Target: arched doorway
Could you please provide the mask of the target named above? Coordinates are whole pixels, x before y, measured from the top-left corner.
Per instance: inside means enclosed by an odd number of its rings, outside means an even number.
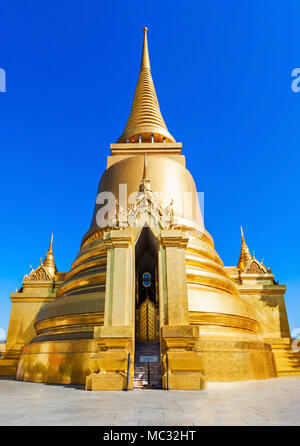
[[[135,306],[135,364],[134,387],[139,388],[161,388],[161,372],[159,314],[158,283],[157,270],[158,272],[158,253],[157,240],[153,234],[149,227],[145,226],[138,237],[135,248],[136,295]]]

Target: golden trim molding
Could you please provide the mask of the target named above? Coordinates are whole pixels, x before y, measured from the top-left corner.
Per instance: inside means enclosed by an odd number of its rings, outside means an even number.
[[[86,262],[80,263],[75,267],[73,269],[73,266],[71,270],[66,276],[66,281],[70,279],[79,273],[86,270],[90,270],[96,267],[101,267],[106,266],[107,261],[106,256],[102,258],[98,258],[97,260],[92,260]],[[94,259],[94,255],[93,258]]]
[[[69,316],[58,317],[44,320],[37,322],[34,324],[36,331],[38,335],[45,333],[49,333],[49,330],[55,330],[59,329],[64,330],[67,328],[83,327],[85,328],[88,326],[103,325],[104,321],[104,313],[103,312],[99,313],[85,313]]]
[[[260,288],[259,286],[255,284],[255,288],[244,288],[245,284],[242,285],[238,285],[239,293],[241,297],[244,295],[259,295],[257,296],[263,295],[267,295],[280,294],[280,295],[284,294],[286,290],[286,286],[284,285],[280,285],[276,286],[276,285],[265,286]],[[252,286],[250,285],[246,284],[248,285],[246,286]]]
[[[80,252],[77,256],[72,265],[72,269],[74,268],[81,263],[90,258],[92,258],[98,256],[102,256],[106,257],[106,248],[102,238],[101,240],[102,242],[103,243],[99,246],[97,245],[95,249],[90,248],[88,251],[84,253]]]
[[[81,278],[75,279],[70,279],[70,282],[65,282],[59,289],[57,293],[57,297],[58,297],[72,290],[77,289],[78,289],[92,285],[106,282],[106,272],[103,272],[105,273],[96,274],[96,272],[94,276],[86,276]]]
[[[259,328],[259,323],[252,319],[240,316],[228,314],[215,313],[199,312],[189,312],[189,319],[191,325],[215,325],[234,328],[242,329],[248,331],[252,333],[257,333]]]

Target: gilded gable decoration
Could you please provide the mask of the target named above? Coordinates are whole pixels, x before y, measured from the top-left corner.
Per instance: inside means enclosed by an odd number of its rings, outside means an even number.
[[[244,274],[268,274],[270,273],[267,269],[263,264],[263,263],[254,258],[250,261],[242,272]]]
[[[39,267],[34,270],[32,270],[28,276],[27,273],[24,277],[24,281],[51,281],[53,280],[53,276],[49,273],[43,263]]]
[[[150,181],[147,172],[147,159],[145,153],[144,160],[144,166],[143,177],[141,181],[139,191],[133,204],[130,204],[126,210],[120,206],[117,214],[114,223],[119,229],[125,229],[132,228],[138,225],[138,222],[141,216],[145,213],[149,214],[155,219],[155,224],[160,226],[163,229],[170,229],[174,224],[173,199],[167,207],[162,207],[156,199],[152,191]]]

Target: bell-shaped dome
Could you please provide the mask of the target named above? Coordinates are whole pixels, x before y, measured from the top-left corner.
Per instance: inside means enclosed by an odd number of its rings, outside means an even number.
[[[172,200],[173,213],[175,217],[186,219],[203,228],[203,221],[200,209],[196,187],[192,176],[183,164],[173,159],[156,155],[147,156],[147,173],[151,183],[151,187],[159,202],[162,207],[167,207]],[[126,158],[114,164],[105,171],[99,183],[98,194],[111,192],[119,203],[121,199],[121,189],[126,191],[127,201],[129,205],[134,201],[139,189],[143,175],[144,157],[139,155]],[[97,213],[104,204],[99,204],[97,199],[90,229],[83,238],[83,242],[95,232],[100,230],[97,221]]]

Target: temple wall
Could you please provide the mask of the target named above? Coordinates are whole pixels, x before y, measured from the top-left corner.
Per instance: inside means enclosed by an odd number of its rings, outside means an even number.
[[[0,360],[0,376],[11,376],[16,374],[18,360],[24,346],[34,338],[36,334],[34,326],[35,319],[38,313],[44,305],[54,300],[59,283],[54,286],[52,282],[49,287],[49,282],[39,283],[28,283],[23,283],[22,289],[18,292],[10,294],[12,305],[6,343],[6,350]]]
[[[265,342],[271,346],[277,373],[279,376],[286,375],[295,375],[300,373],[300,357],[299,353],[292,350],[289,324],[287,314],[284,297],[286,289],[286,285],[280,285],[274,281],[274,275],[270,274],[241,274],[239,268],[235,267],[225,267],[233,281],[237,284],[241,298],[255,311],[256,317],[260,325],[259,333],[263,338]]]
[[[285,286],[281,286],[270,284],[250,284],[244,281],[243,280],[243,285],[239,286],[240,295],[247,303],[253,307],[256,313],[258,321],[260,322],[260,332],[263,337],[269,340],[271,339],[290,338],[290,332],[286,309],[284,299],[284,295],[286,288]]]
[[[76,339],[77,335],[72,334],[73,339],[52,341],[33,342],[25,346],[19,362],[17,374],[17,380],[51,383],[70,384],[85,384],[86,378],[90,373],[88,361],[92,354],[98,351],[97,345],[93,339],[80,339],[81,335]],[[93,332],[89,337],[93,337]]]

